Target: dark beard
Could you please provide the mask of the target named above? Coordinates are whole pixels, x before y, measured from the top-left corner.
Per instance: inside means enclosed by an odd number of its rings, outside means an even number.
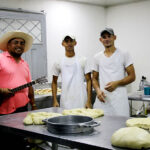
[[[16,58],[20,58],[22,54],[18,54],[13,52],[10,52],[11,55]]]

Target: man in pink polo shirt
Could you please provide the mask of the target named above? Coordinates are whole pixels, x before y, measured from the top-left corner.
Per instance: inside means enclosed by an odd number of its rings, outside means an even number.
[[[27,63],[21,58],[22,54],[30,49],[32,45],[33,39],[30,35],[23,32],[18,31],[14,31],[12,32],[8,32],[1,37],[0,40],[0,49],[5,52],[0,54],[0,115],[2,115],[19,112],[27,111],[28,109],[27,105],[30,101],[33,110],[36,109],[36,105],[35,105],[33,88],[32,87],[26,88],[17,92],[14,93],[9,90],[25,84],[29,82],[31,82],[31,77],[29,67]],[[26,146],[26,142],[25,142],[24,138],[18,135],[14,135],[10,133],[6,133],[2,131],[0,131],[0,136],[1,146],[6,150],[12,149],[19,150],[24,150]]]
[[[30,35],[23,32],[18,31],[14,31],[12,32],[8,32],[1,38],[0,39],[0,49],[5,52],[0,54],[0,115],[4,114],[8,114],[12,113],[17,112],[27,111],[27,105],[30,101],[33,110],[37,108],[36,107],[34,100],[34,94],[32,86],[29,87],[14,93],[9,90],[12,89],[32,81],[31,80],[31,77],[29,67],[28,65],[21,57],[22,54],[30,49],[32,45],[33,39]]]

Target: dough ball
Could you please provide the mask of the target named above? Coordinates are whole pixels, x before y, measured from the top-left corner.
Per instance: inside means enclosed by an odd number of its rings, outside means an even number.
[[[125,127],[127,128],[122,128],[118,130],[112,135],[111,140],[112,145],[117,147],[128,148],[134,149],[149,148],[150,146],[150,134],[146,131],[143,129],[136,127]]]

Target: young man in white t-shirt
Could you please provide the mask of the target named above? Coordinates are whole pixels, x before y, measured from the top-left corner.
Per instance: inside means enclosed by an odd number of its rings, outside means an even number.
[[[91,72],[90,67],[88,67],[86,58],[82,58],[80,59],[75,56],[74,45],[75,47],[77,43],[75,38],[69,35],[65,36],[62,42],[63,47],[64,45],[65,51],[65,57],[61,60],[55,63],[54,64],[52,68],[52,73],[53,77],[52,82],[53,105],[53,107],[59,107],[59,106],[66,109],[80,108],[84,108],[84,107],[88,108],[92,108],[91,99],[91,89],[92,91],[91,84],[92,86],[91,79]],[[60,101],[60,106],[57,99],[57,84],[58,76],[61,74],[62,89]],[[86,84],[85,86],[84,79],[86,79]]]
[[[125,85],[129,84],[135,80],[135,73],[133,64],[132,60],[130,56],[127,52],[124,52],[119,49],[115,47],[114,42],[116,40],[116,36],[114,33],[113,29],[109,28],[105,28],[100,34],[100,41],[103,45],[105,49],[94,56],[93,62],[93,66],[92,71],[93,69],[93,75],[92,82],[97,94],[97,98],[94,104],[94,108],[99,108],[103,109],[105,114],[110,115],[116,115],[129,116],[129,107],[127,93]]]

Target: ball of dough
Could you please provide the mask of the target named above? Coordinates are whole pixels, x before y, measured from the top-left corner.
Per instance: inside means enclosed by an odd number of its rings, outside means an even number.
[[[118,130],[112,135],[111,140],[112,145],[115,146],[125,148],[138,149],[145,148],[149,148],[150,146],[150,135],[146,130],[136,127],[124,127],[126,128],[122,128]]]
[[[150,118],[131,118],[133,119],[129,119],[126,121],[126,125],[129,127],[134,127],[132,126],[140,127],[141,128],[150,130]]]

